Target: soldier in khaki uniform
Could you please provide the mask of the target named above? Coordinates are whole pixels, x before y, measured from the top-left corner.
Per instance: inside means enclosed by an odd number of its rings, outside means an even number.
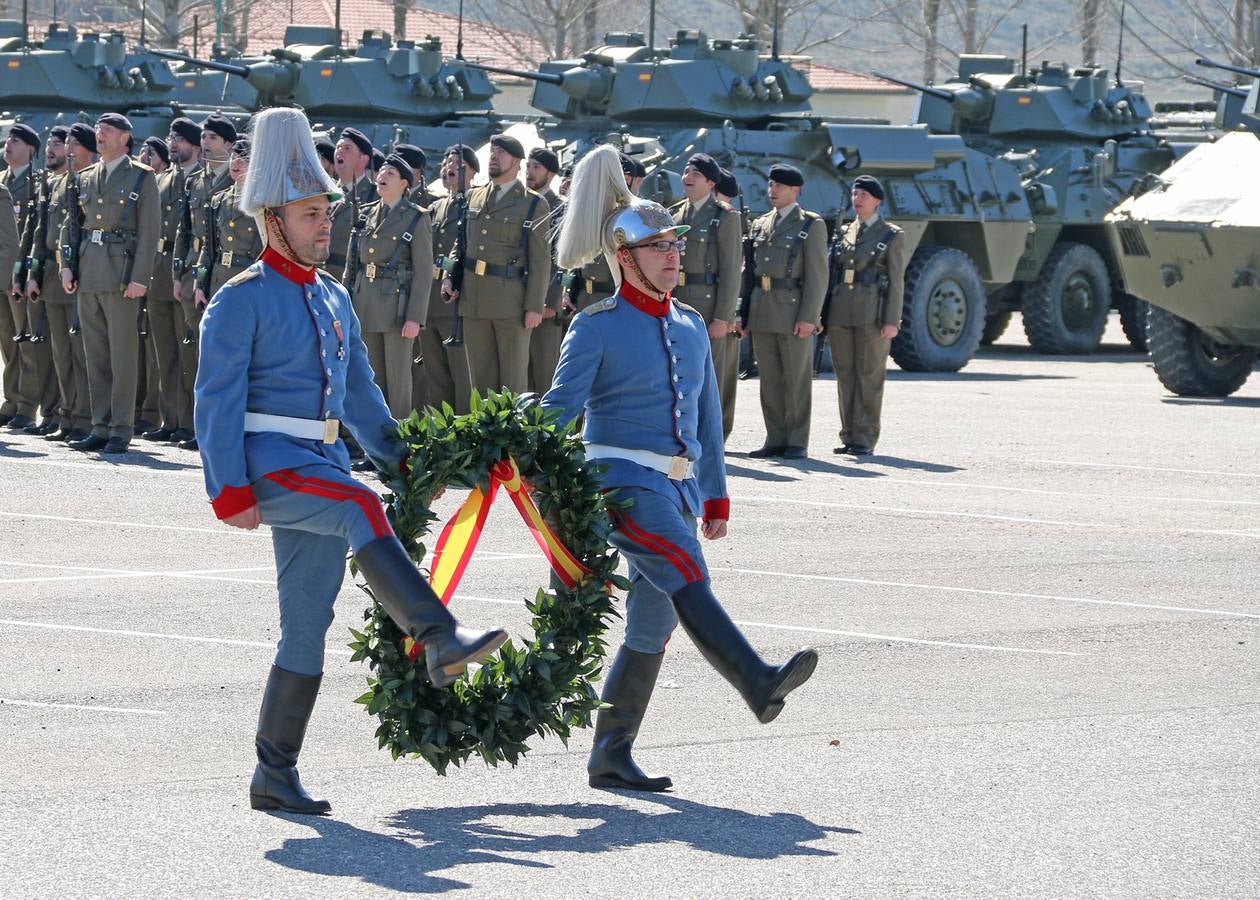
[[[18,231],[17,218],[12,196],[7,186],[0,180],[0,273],[12,272],[17,264],[20,252],[19,247],[20,240]],[[12,418],[11,413],[8,418]]]
[[[240,209],[239,202],[241,186],[249,166],[250,138],[240,138],[233,146],[229,162],[229,175],[233,185],[212,198],[208,212],[207,238],[198,261],[196,279],[197,303],[204,308],[214,295],[229,279],[242,272],[260,256],[264,248],[255,220]]]
[[[413,187],[414,175],[404,159],[391,154],[377,172],[376,185],[380,200],[370,208],[365,227],[357,244],[357,260],[350,260],[344,274],[376,382],[381,389],[391,413],[396,419],[406,418],[413,409],[413,363],[416,339],[426,318],[433,267],[432,228],[426,211],[405,197]]]
[[[437,201],[438,197],[429,191],[426,183],[425,172],[427,165],[427,156],[423,150],[417,146],[410,144],[396,144],[391,152],[405,161],[411,170],[413,176],[412,187],[408,193],[408,200],[427,211]]]
[[[160,407],[160,373],[147,310],[147,302],[153,294],[153,287],[151,283],[149,294],[146,298],[146,334],[141,336],[141,382],[139,389],[135,427],[137,434],[144,435],[160,427],[161,418]],[[139,161],[153,169],[160,188],[163,176],[170,167],[170,150],[164,139],[151,135],[143,142],[139,156]],[[155,273],[154,282],[158,281],[155,261]],[[163,203],[163,215],[165,219],[166,211]]]
[[[818,326],[827,286],[827,237],[825,224],[817,214],[803,210],[797,202],[805,179],[797,168],[786,165],[772,165],[769,175],[768,194],[773,209],[753,223],[755,277],[746,329],[751,333],[760,372],[760,401],[767,431],[765,444],[748,455],[754,458],[780,457],[792,459],[806,458],[810,426],[812,381],[812,339]]]
[[[78,333],[75,299],[62,289],[59,262],[59,238],[67,211],[68,159],[72,155],[76,175],[91,166],[95,148],[95,134],[87,124],[76,123],[73,128],[52,128],[46,151],[49,169],[53,172],[48,184],[49,195],[35,232],[36,239],[32,244],[26,294],[30,301],[43,304],[48,339],[59,396],[59,429],[44,436],[46,440],[56,441],[79,440],[88,436],[91,420],[83,340]]]
[[[907,262],[906,244],[901,229],[883,220],[879,212],[885,194],[881,183],[870,175],[854,178],[851,193],[856,219],[845,228],[837,247],[837,281],[831,295],[826,325],[837,380],[841,423],[840,444],[833,452],[861,457],[871,455],[879,437],[882,400],[890,342],[898,332],[902,314],[905,270]]]
[[[471,378],[465,346],[461,336],[457,343],[449,343],[454,333],[455,307],[448,288],[454,289],[454,278],[462,282],[463,272],[456,270],[457,243],[462,204],[461,197],[468,189],[475,174],[479,172],[479,165],[473,150],[463,145],[455,145],[447,149],[442,163],[441,178],[447,193],[431,207],[435,264],[425,327],[420,336],[422,364],[416,368],[420,384],[413,384],[413,399],[418,407],[422,404],[438,408],[447,402],[458,415],[468,412],[471,390]]]
[[[467,223],[468,245],[462,261],[464,272],[463,287],[456,292],[464,322],[464,335],[474,390],[482,391],[507,389],[524,393],[528,383],[529,343],[531,332],[541,324],[551,272],[550,242],[546,233],[550,207],[541,196],[529,190],[517,179],[525,153],[518,140],[506,135],[495,135],[491,140],[489,172],[491,183],[471,190]]]
[[[724,440],[729,438],[733,425],[737,383],[739,336],[735,325],[743,262],[741,228],[738,213],[716,198],[714,191],[722,170],[710,155],[699,153],[693,155],[684,169],[682,180],[686,199],[672,210],[674,222],[689,226],[678,284],[673,296],[697,310],[705,320],[709,334],[722,411]]]
[[[0,424],[15,429],[24,429],[34,424],[37,411],[44,400],[42,370],[49,351],[39,345],[43,342],[31,342],[32,320],[23,294],[25,285],[13,283],[15,272],[11,267],[4,275],[5,310],[0,311],[0,354],[4,360],[3,377],[4,403],[0,410]],[[34,162],[41,146],[39,135],[28,125],[19,123],[10,127],[4,146],[4,157],[7,168],[0,173],[0,184],[8,189],[17,221],[19,247],[14,250],[20,253],[20,243],[38,188]],[[55,395],[53,405],[44,409],[45,416],[54,415]]]
[[[158,379],[158,418],[153,429],[141,435],[145,439],[163,442],[188,440],[193,437],[192,403],[183,374],[183,363],[187,353],[184,343],[189,336],[186,318],[175,292],[176,283],[183,280],[185,258],[176,255],[177,236],[186,212],[189,188],[200,172],[201,127],[190,119],[180,116],[171,123],[167,141],[172,165],[157,179],[163,222],[148,304],[150,341],[153,345]]]
[[[339,279],[344,271],[350,234],[355,224],[355,209],[362,218],[366,206],[378,199],[374,182],[370,173],[373,147],[367,137],[355,128],[344,128],[335,147],[334,169],[344,195],[343,200],[334,206],[330,255],[323,269]]]
[[[559,316],[563,293],[563,272],[555,270],[549,280],[542,322],[534,331],[530,339],[529,389],[540,396],[550,388],[559,356],[560,344],[564,334],[564,319]],[[557,233],[558,217],[561,213],[561,200],[550,186],[560,170],[559,158],[555,152],[545,147],[539,147],[530,151],[525,167],[525,182],[528,189],[543,196],[551,211],[551,218],[546,227],[549,233]]]
[[[93,426],[90,436],[69,446],[80,451],[125,452],[132,437],[137,380],[139,302],[147,292],[161,230],[161,205],[153,171],[128,157],[126,152],[132,131],[130,120],[118,113],[106,113],[99,117],[96,128],[97,145],[101,160],[80,177],[82,224],[82,241],[78,248],[79,282],[68,267],[62,269],[62,284],[67,293],[78,293],[81,325],[86,354]],[[68,257],[68,223],[63,227],[61,240],[63,261]]]

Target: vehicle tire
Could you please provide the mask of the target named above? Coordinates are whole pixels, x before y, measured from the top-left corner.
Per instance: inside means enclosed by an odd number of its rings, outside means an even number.
[[[1140,352],[1146,352],[1148,348],[1146,329],[1149,303],[1131,295],[1125,294],[1120,297],[1117,302],[1118,310],[1123,331],[1132,348]]]
[[[985,320],[980,342],[980,346],[990,346],[1003,335],[1010,323],[1012,316],[1011,311],[1005,310],[988,316]]]
[[[941,246],[928,246],[917,249],[907,267],[901,328],[891,347],[891,356],[902,370],[920,372],[957,372],[971,360],[979,344],[985,321],[986,296],[979,272],[972,260],[960,250]]]
[[[1223,397],[1233,394],[1246,382],[1257,360],[1258,351],[1253,348],[1228,348],[1219,346],[1195,325],[1161,308],[1150,306],[1146,333],[1151,361],[1161,383],[1172,393],[1190,397]]]
[[[1093,248],[1084,244],[1065,242],[1054,247],[1036,280],[1024,287],[1022,303],[1024,331],[1034,352],[1050,354],[1076,354],[1093,352],[1098,349],[1111,305],[1111,282],[1106,263]]]

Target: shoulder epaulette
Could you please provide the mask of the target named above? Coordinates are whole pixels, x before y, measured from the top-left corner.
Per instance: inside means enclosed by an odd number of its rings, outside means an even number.
[[[138,169],[156,174],[153,169],[149,166],[140,162],[134,158],[130,158],[130,162],[131,166]]]
[[[675,298],[671,298],[673,305],[678,309],[684,312],[692,314],[702,319],[704,318],[699,311],[693,307]]]
[[[616,308],[618,302],[616,297],[609,297],[585,308],[582,313],[592,315],[609,311]]]
[[[226,282],[224,286],[234,286],[248,281],[258,277],[262,274],[262,266],[258,263],[254,263],[244,270],[231,278]]]
[[[801,210],[803,217],[812,221],[821,221],[822,217],[817,213],[802,209]]]

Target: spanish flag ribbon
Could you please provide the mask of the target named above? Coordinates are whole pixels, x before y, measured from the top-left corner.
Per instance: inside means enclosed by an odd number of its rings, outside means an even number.
[[[545,557],[560,580],[568,588],[574,588],[584,575],[591,573],[564,545],[543,518],[524,484],[517,463],[510,456],[491,467],[489,489],[484,492],[477,486],[442,530],[434,550],[429,583],[443,602],[449,604],[472,558],[490,510],[501,486],[507,491]],[[405,647],[412,661],[419,656],[421,646],[407,637]]]

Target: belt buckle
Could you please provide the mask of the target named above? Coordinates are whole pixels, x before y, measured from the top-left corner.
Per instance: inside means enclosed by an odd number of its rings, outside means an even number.
[[[686,272],[680,270],[678,274],[677,286],[685,286],[687,282]]]
[[[439,265],[435,265],[433,271],[433,280],[442,280],[444,276],[444,269]]]
[[[483,260],[476,260],[474,270],[474,274],[478,276],[485,276],[487,269],[487,263]]]
[[[594,293],[594,278],[586,278],[585,281],[585,293],[593,295]]]
[[[762,275],[760,278],[760,285],[762,290],[769,292],[772,288],[772,280],[770,276],[766,275]]]
[[[843,283],[850,286],[854,284],[855,280],[855,271],[852,269],[845,269],[844,274]]]
[[[95,229],[90,232],[89,238],[91,243],[99,245],[103,244],[103,231],[99,229]]]
[[[232,265],[232,253],[228,251],[221,252],[220,263],[222,266],[230,268]]]
[[[679,456],[674,456],[670,458],[670,464],[667,477],[672,480],[684,480],[689,476],[692,464],[690,460],[685,457]]]
[[[167,242],[165,238],[159,239],[156,252],[160,255],[167,253]]]
[[[365,268],[365,274],[370,281],[374,281],[376,278],[377,267],[375,263],[368,263]]]
[[[339,419],[333,418],[326,418],[324,426],[324,434],[321,442],[327,445],[335,444],[338,438],[340,423]]]

